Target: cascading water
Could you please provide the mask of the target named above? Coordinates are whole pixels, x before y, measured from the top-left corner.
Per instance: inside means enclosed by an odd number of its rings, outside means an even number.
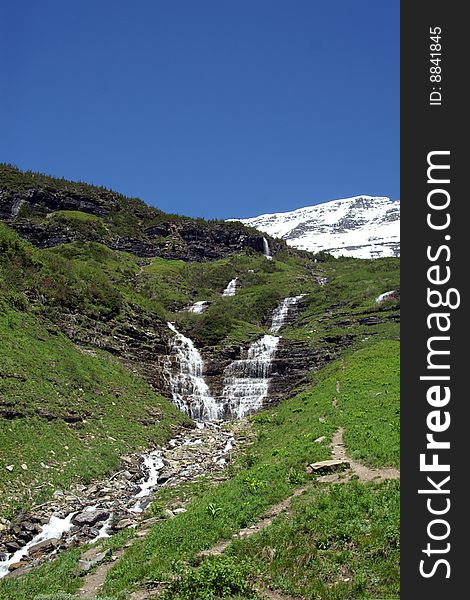
[[[280,337],[266,335],[249,345],[246,358],[234,361],[224,370],[224,386],[222,395],[225,411],[233,417],[239,418],[262,407],[263,400],[267,395],[269,387],[272,363]]]
[[[140,484],[140,490],[135,497],[140,500],[129,510],[136,513],[142,512],[142,503],[140,499],[150,495],[152,491],[157,485],[160,472],[164,467],[164,464],[161,452],[156,451],[144,456],[144,464],[148,470],[148,476]]]
[[[189,312],[196,313],[198,314],[201,313],[208,307],[209,303],[210,302],[203,300],[205,301],[198,301],[196,302],[186,310]]]
[[[267,239],[264,236],[263,239],[263,253],[267,260],[272,260],[272,256]]]
[[[305,296],[305,294],[303,294],[293,297],[289,297],[285,298],[281,304],[277,307],[273,313],[272,317],[272,321],[270,329],[271,332],[276,333],[282,328],[285,322],[291,308],[296,305],[301,298]]]
[[[225,289],[223,293],[223,296],[234,296],[236,292],[238,277],[236,277],[230,281]]]
[[[9,573],[9,566],[20,561],[24,557],[28,555],[31,548],[41,542],[48,540],[61,538],[63,534],[69,531],[73,526],[72,519],[76,513],[75,512],[68,514],[65,518],[61,518],[55,515],[51,516],[49,522],[43,526],[42,531],[21,548],[4,561],[0,561],[0,579]]]
[[[213,420],[221,417],[221,407],[212,396],[203,376],[203,359],[192,341],[177,331],[173,323],[168,323],[168,327],[176,335],[172,338],[171,347],[171,354],[166,359],[165,369],[169,378],[173,402],[179,409],[187,413],[191,418],[199,420]],[[174,362],[173,358],[176,358],[176,370]]]
[[[224,406],[224,412],[235,418],[241,418],[245,415],[261,408],[268,393],[273,362],[280,339],[280,336],[266,335],[248,346],[246,358],[235,361],[224,370],[224,387],[222,393],[222,399]],[[289,311],[305,294],[287,298],[274,310],[270,331],[276,334],[285,323]]]

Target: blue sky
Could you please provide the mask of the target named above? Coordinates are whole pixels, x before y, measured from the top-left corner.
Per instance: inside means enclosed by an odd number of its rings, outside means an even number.
[[[3,4],[0,28],[0,48],[3,60],[0,100],[0,160],[28,169],[102,185],[142,199],[167,211],[214,218],[253,216],[262,213],[289,210],[327,200],[361,194],[390,196],[395,199],[399,194],[399,1],[354,0],[102,0],[19,0]]]

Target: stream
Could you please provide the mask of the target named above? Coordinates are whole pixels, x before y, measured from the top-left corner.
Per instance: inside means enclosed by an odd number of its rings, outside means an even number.
[[[237,442],[233,431],[227,431],[221,418],[227,414],[233,419],[238,419],[261,408],[268,393],[272,367],[280,337],[277,333],[285,325],[290,311],[304,295],[284,299],[272,314],[270,334],[264,335],[246,348],[244,357],[229,364],[224,371],[224,383],[221,398],[213,397],[203,375],[204,363],[201,354],[192,341],[178,331],[173,323],[166,323],[172,334],[170,353],[165,359],[164,366],[170,385],[173,403],[196,421],[196,429],[179,433],[163,448],[156,448],[146,453],[122,457],[124,468],[101,482],[88,485],[77,484],[68,492],[56,490],[53,500],[39,507],[20,523],[3,532],[0,550],[0,579],[13,571],[22,572],[63,549],[86,543],[92,543],[126,527],[136,527],[160,486],[177,485],[200,475],[223,471]],[[227,297],[235,294],[237,283],[236,277],[230,281],[224,293]],[[206,305],[203,300],[194,304],[198,309]],[[186,510],[182,506],[175,509],[175,514]],[[236,422],[231,429],[238,428]]]
[[[156,491],[163,486],[174,486],[201,475],[222,472],[229,461],[231,452],[238,445],[234,433],[225,429],[222,422],[198,423],[195,429],[182,432],[169,441],[166,447],[143,454],[138,454],[122,457],[124,468],[106,479],[88,486],[77,484],[68,492],[58,491],[52,501],[37,509],[8,531],[2,533],[4,550],[0,550],[0,579],[13,571],[22,572],[32,567],[61,550],[86,543],[93,543],[126,527],[135,527],[144,516],[143,514],[153,499]],[[176,507],[175,513],[184,512],[184,507]]]

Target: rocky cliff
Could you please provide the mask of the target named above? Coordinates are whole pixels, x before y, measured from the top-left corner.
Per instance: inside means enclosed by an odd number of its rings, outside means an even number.
[[[167,214],[136,199],[129,198],[102,188],[58,180],[37,174],[24,173],[10,166],[0,165],[0,218],[27,240],[42,249],[76,241],[98,241],[113,249],[130,252],[141,257],[159,257],[189,261],[210,261],[243,252],[263,252],[263,234],[239,223],[226,223],[222,221],[207,221]],[[286,248],[285,242],[269,240],[270,250],[273,256]]]

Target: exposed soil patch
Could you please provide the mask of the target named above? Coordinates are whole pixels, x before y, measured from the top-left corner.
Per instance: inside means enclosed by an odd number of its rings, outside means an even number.
[[[361,482],[373,481],[378,482],[390,479],[400,479],[400,470],[393,468],[370,468],[356,461],[348,456],[344,444],[343,438],[344,432],[344,428],[340,427],[334,435],[332,441],[332,451],[333,459],[338,460],[343,460],[349,462],[350,466],[350,471],[341,473],[336,473],[319,477],[317,481],[324,483],[332,483],[345,482],[350,480],[352,475],[356,475]]]

